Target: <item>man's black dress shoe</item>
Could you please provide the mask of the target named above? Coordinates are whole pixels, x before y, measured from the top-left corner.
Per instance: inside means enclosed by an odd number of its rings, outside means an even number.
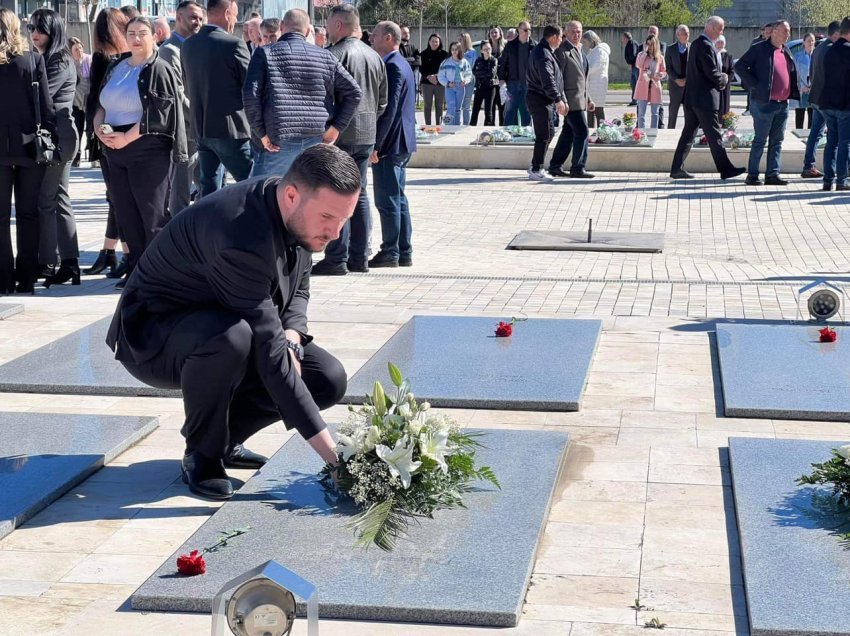
[[[694,175],[684,170],[678,170],[670,173],[670,178],[675,179],[693,179]]]
[[[399,266],[398,260],[391,257],[383,252],[378,252],[373,258],[368,261],[368,268],[376,268],[385,267],[394,268]]]
[[[823,191],[832,191],[833,189],[833,184],[831,183],[824,183],[822,187]]]
[[[331,276],[337,276],[346,275],[349,271],[346,263],[332,263],[326,260],[323,260],[313,264],[311,272],[311,275],[322,276],[322,275]]]
[[[845,184],[839,183],[837,184],[836,185],[836,191],[846,191],[850,190],[850,184]]]
[[[359,261],[355,261],[349,260],[347,263],[347,268],[349,272],[364,273],[368,273],[369,269],[367,260]]]
[[[748,176],[745,180],[745,184],[749,186],[759,186],[763,185],[763,181],[757,177],[759,176]]]
[[[398,263],[400,267],[410,267],[414,264],[413,263],[412,257],[400,257]]]
[[[764,181],[765,185],[784,186],[788,186],[789,182],[777,176],[766,176]]]
[[[554,177],[568,177],[569,173],[565,172],[560,168],[554,168],[550,167],[547,173]]]
[[[746,172],[746,168],[741,167],[739,168],[733,168],[731,172],[721,174],[720,177],[723,180],[734,178]]]
[[[262,455],[246,449],[242,444],[235,444],[224,456],[223,463],[226,468],[255,469],[261,468],[269,459]]]
[[[197,452],[189,452],[184,455],[181,468],[182,474],[182,481],[189,486],[190,491],[200,496],[212,499],[221,500],[231,499],[233,492],[233,487],[227,476],[221,459],[209,458]]]
[[[593,178],[596,176],[593,174],[588,172],[583,169],[571,169],[568,176],[571,178]]]

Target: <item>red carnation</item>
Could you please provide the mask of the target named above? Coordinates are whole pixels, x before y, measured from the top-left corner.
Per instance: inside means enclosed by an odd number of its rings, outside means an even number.
[[[201,553],[197,550],[192,550],[189,555],[182,555],[177,558],[177,568],[179,573],[188,576],[203,575],[206,570],[206,563]]]
[[[495,333],[496,337],[510,337],[512,334],[512,323],[508,322],[500,321],[495,329]]]
[[[819,331],[820,336],[819,338],[820,342],[835,342],[837,339],[837,332],[829,327],[825,327]]]

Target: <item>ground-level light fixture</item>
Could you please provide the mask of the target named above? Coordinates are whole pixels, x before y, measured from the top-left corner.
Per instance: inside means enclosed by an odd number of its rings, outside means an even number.
[[[812,290],[815,290],[808,296],[807,303],[807,308],[811,319],[817,322],[825,322],[834,316],[840,311],[841,305],[841,297],[844,293],[843,290],[824,279],[816,279],[798,290],[798,295],[801,300],[802,295]]]

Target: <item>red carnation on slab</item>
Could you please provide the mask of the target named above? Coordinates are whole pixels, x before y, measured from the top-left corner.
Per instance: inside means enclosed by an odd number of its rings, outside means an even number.
[[[206,569],[206,564],[202,554],[197,550],[192,550],[189,555],[180,555],[177,560],[177,568],[179,573],[188,576],[193,576],[205,574]]]
[[[513,330],[512,322],[508,322],[500,321],[495,329],[495,333],[496,337],[510,337],[512,334],[512,328]]]
[[[829,327],[824,328],[819,330],[820,335],[819,340],[821,342],[835,342],[837,339],[837,332],[833,329]]]

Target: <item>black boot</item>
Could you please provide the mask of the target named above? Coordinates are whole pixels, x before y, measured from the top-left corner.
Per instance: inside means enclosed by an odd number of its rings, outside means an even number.
[[[96,275],[101,273],[108,268],[114,271],[117,265],[117,258],[114,249],[101,249],[95,262],[91,267],[84,270],[83,273],[87,275]]]
[[[80,285],[80,271],[78,259],[63,259],[59,268],[54,275],[46,277],[43,284],[45,288],[49,288],[52,284],[62,284],[71,281],[71,285]]]
[[[184,455],[181,468],[182,474],[182,481],[189,486],[190,491],[198,495],[212,499],[223,500],[230,499],[233,494],[233,489],[226,473],[221,459],[210,458],[196,451],[197,452],[188,452]]]
[[[119,279],[124,277],[128,270],[129,265],[128,256],[127,254],[123,254],[121,260],[116,267],[113,267],[108,275],[107,273],[107,278],[115,279]]]
[[[38,278],[47,278],[56,274],[56,266],[52,264],[44,265],[40,264]]]

